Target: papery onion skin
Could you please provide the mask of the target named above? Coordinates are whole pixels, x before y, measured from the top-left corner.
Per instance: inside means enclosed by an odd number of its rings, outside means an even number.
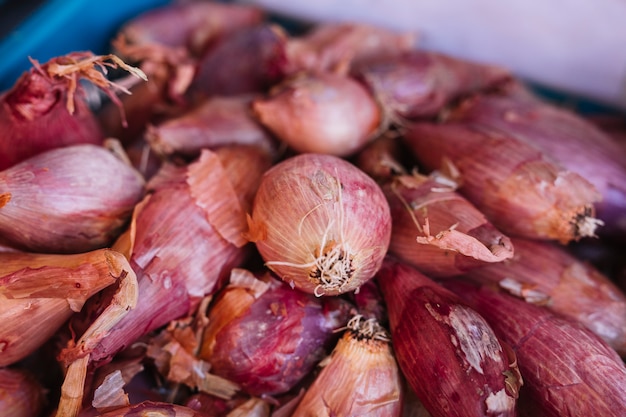
[[[344,157],[355,153],[373,139],[382,121],[382,114],[374,98],[365,87],[350,77],[328,73],[302,75],[288,79],[274,88],[267,97],[258,99],[253,102],[253,111],[258,120],[284,142],[299,153],[324,153]]]
[[[9,417],[29,417],[40,416],[46,401],[44,388],[34,377],[31,372],[18,368],[0,368],[0,414]]]
[[[30,253],[0,253],[0,366],[6,366],[23,359],[40,347],[76,312],[80,310],[85,302],[92,296],[106,287],[113,284],[117,278],[116,271],[121,268],[130,268],[126,260],[120,253],[107,249],[102,249],[81,254],[59,255],[50,255]]]
[[[348,324],[348,328],[333,350],[328,360],[302,398],[292,416],[297,417],[309,417],[318,416],[322,417],[345,416],[380,417],[397,417],[401,415],[403,392],[403,380],[386,332],[374,320],[355,316]],[[352,328],[351,326],[355,319],[360,320],[362,328]]]
[[[358,66],[354,71],[354,76],[363,81],[373,92],[387,113],[394,120],[434,117],[446,106],[461,97],[480,91],[487,91],[509,80],[512,76],[506,69],[458,59],[444,54],[422,50],[414,50],[391,58]]]
[[[196,107],[178,116],[159,123],[149,125],[145,136],[146,140],[157,153],[164,156],[179,155],[186,157],[197,157],[203,148],[215,149],[220,146],[238,144],[259,146],[270,153],[276,153],[277,141],[253,118],[250,108],[250,104],[254,96],[248,95],[241,96],[212,97],[204,101]]]
[[[22,75],[16,82],[12,88],[0,96],[0,170],[4,170],[26,159],[44,151],[59,147],[83,143],[98,145],[103,143],[104,136],[95,116],[89,108],[80,85],[74,95],[74,110],[72,115],[68,110],[67,106],[69,83],[67,79],[48,75],[45,71],[48,63],[39,68],[34,68]],[[63,63],[63,56],[49,61]]]
[[[465,277],[484,284],[494,284],[516,296],[531,303],[539,305],[578,321],[602,338],[622,356],[626,356],[626,295],[606,276],[591,265],[578,259],[561,246],[552,243],[519,238],[511,238],[517,252],[512,259],[466,272]]]
[[[19,248],[35,252],[76,253],[97,249],[111,244],[126,224],[136,203],[143,197],[145,182],[138,172],[104,147],[93,145],[73,145],[44,152],[0,172],[0,234],[6,241]]]
[[[294,156],[275,165],[264,174],[254,200],[250,222],[249,238],[253,241],[268,267],[287,283],[303,291],[320,295],[335,295],[355,290],[363,283],[371,279],[379,268],[388,248],[391,231],[391,219],[388,204],[379,186],[369,177],[349,162],[334,156],[318,154],[302,154]]]
[[[336,340],[335,331],[346,324],[351,305],[338,297],[317,298],[310,294],[295,290],[273,277],[268,280],[269,288],[250,303],[242,312],[224,322],[219,316],[223,311],[225,303],[239,302],[238,298],[251,296],[245,288],[227,285],[208,312],[209,324],[206,330],[199,356],[211,364],[211,372],[239,384],[246,393],[257,396],[282,394],[290,390],[311,371],[318,362],[322,360]]]
[[[203,297],[212,294],[223,285],[231,270],[249,257],[252,248],[239,233],[237,227],[244,231],[246,227],[245,213],[249,206],[262,174],[271,164],[267,154],[254,147],[235,146],[222,148],[214,152],[206,149],[198,160],[187,166],[175,167],[166,163],[148,185],[150,194],[137,208],[133,225],[134,237],[130,262],[137,275],[140,295],[138,303],[90,353],[95,362],[108,360],[119,351],[145,334],[178,318],[191,314]],[[216,200],[216,186],[220,191],[220,198]],[[92,309],[101,308],[94,302]],[[79,320],[90,320],[88,315]],[[238,209],[239,217],[235,216]]]
[[[393,224],[389,253],[402,260],[411,264],[429,277],[443,278],[461,274],[469,270],[493,263],[499,263],[514,256],[514,247],[509,238],[492,225],[489,221],[474,205],[455,190],[454,186],[443,183],[435,178],[417,174],[397,176],[382,187],[390,205]]]
[[[532,98],[509,94],[476,95],[466,100],[446,114],[446,119],[477,126],[483,126],[496,131],[505,132],[540,149],[568,169],[579,174],[595,186],[603,198],[595,204],[597,217],[606,224],[598,230],[601,235],[614,238],[619,237],[626,242],[626,151],[617,141],[582,117],[563,107],[559,107],[537,97]]]
[[[480,287],[459,281],[445,281],[444,285],[453,291],[487,320],[499,338],[512,347],[517,357],[520,372],[525,381],[520,394],[526,401],[520,401],[521,415],[572,416],[600,415],[610,417],[626,416],[626,368],[622,360],[613,349],[581,324],[540,307],[485,286]],[[530,405],[532,412],[522,411]]]
[[[383,294],[387,305],[394,349],[398,363],[408,383],[433,417],[515,416],[518,391],[521,381],[516,373],[517,369],[514,362],[487,322],[457,296],[406,264],[387,257],[376,278]]]
[[[564,244],[584,237],[595,236],[595,230],[601,223],[595,217],[594,205],[601,197],[596,188],[583,177],[563,167],[534,147],[517,139],[511,134],[495,132],[489,129],[469,126],[458,123],[439,123],[421,122],[412,124],[403,138],[419,162],[427,170],[439,170],[446,161],[455,166],[461,177],[459,192],[474,204],[498,229],[510,235],[545,240],[556,240]]]

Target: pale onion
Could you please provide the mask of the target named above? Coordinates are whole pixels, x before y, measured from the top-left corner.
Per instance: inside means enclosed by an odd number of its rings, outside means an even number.
[[[370,177],[350,163],[335,156],[316,154],[302,154],[287,159],[273,166],[263,177],[254,201],[250,223],[249,238],[254,241],[267,266],[286,282],[301,290],[318,295],[335,295],[355,290],[371,278],[379,269],[389,245],[391,230],[391,220],[389,206],[381,189]]]

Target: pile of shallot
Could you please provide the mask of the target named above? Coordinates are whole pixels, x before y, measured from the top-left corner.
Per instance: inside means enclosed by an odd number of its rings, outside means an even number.
[[[619,112],[584,116],[541,96],[505,69],[420,49],[417,35],[351,22],[285,27],[264,11],[248,5],[197,0],[175,2],[141,14],[119,28],[107,56],[81,50],[34,65],[0,96],[0,415],[18,417],[170,416],[227,417],[381,416],[387,417],[626,416],[626,267],[621,250],[626,240],[626,124]]]

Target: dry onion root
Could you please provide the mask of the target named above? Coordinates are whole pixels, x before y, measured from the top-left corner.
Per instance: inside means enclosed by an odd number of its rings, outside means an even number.
[[[255,197],[249,224],[248,237],[255,243],[267,266],[292,287],[318,295],[335,295],[356,290],[365,282],[372,278],[380,266],[388,248],[391,231],[391,219],[388,204],[379,186],[369,177],[349,162],[334,156],[318,154],[301,154],[278,163],[265,173]]]
[[[616,140],[582,117],[569,110],[549,103],[537,97],[521,96],[517,94],[484,94],[465,100],[446,114],[446,120],[454,121],[474,126],[481,126],[508,134],[540,149],[569,170],[579,174],[596,187],[603,198],[595,204],[597,217],[606,224],[599,232],[611,238],[623,238],[626,234],[626,151]]]

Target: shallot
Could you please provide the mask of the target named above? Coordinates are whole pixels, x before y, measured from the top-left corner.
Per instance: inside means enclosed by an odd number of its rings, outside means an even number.
[[[387,251],[391,232],[391,220],[389,206],[381,189],[370,177],[350,163],[335,156],[309,153],[293,156],[275,165],[264,174],[253,204],[248,236],[255,243],[267,266],[283,280],[301,290],[319,295],[335,295],[356,290],[377,272]]]

